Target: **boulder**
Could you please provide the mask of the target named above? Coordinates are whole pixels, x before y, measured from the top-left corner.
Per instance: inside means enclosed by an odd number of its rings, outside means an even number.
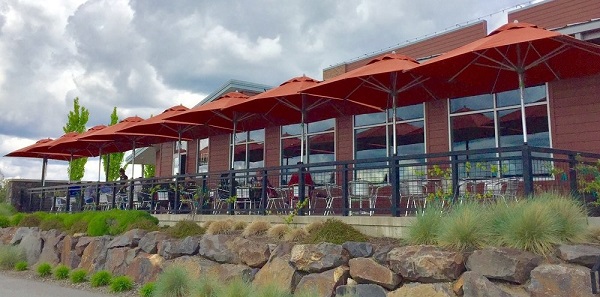
[[[397,246],[391,245],[384,245],[382,246],[376,246],[373,253],[372,258],[378,263],[382,265],[387,265],[388,263],[388,254],[392,249],[396,247]]]
[[[294,292],[299,294],[306,293],[306,296],[315,296],[330,297],[335,291],[338,286],[343,285],[348,275],[348,267],[342,266],[323,272],[310,274],[303,277],[298,284]]]
[[[44,242],[41,236],[40,231],[36,228],[32,228],[30,232],[24,232],[22,237],[19,241],[18,245],[25,253],[27,261],[29,265],[33,265],[38,262],[42,249]]]
[[[49,263],[54,266],[61,262],[61,255],[63,247],[63,239],[66,234],[57,230],[51,230],[49,231],[43,231],[42,236],[44,243],[39,259],[38,263],[42,263],[44,262]]]
[[[466,263],[467,269],[488,278],[507,281],[520,284],[525,283],[529,278],[530,272],[541,263],[542,259],[541,257],[530,252],[520,250],[511,248],[499,248],[493,247],[474,251],[469,257]]]
[[[596,296],[591,292],[590,269],[582,266],[578,266],[567,264],[544,264],[537,267],[531,271],[531,275],[530,282],[527,288],[532,297],[550,296],[557,297],[571,297]]]
[[[197,256],[182,256],[165,262],[164,267],[169,267],[173,265],[184,268],[189,273],[191,277],[195,279],[199,278],[203,275],[209,274],[210,269],[214,266],[219,265],[219,263]]]
[[[238,254],[233,251],[234,241],[236,237],[231,235],[221,235],[223,234],[216,235],[204,234],[200,240],[199,245],[199,249],[198,254],[204,257],[220,263],[241,264],[241,260],[238,255]]]
[[[563,245],[558,245],[556,252],[557,257],[567,262],[592,268],[598,259],[600,255],[600,246],[582,245]]]
[[[20,227],[15,230],[15,231],[13,236],[9,243],[9,245],[18,245],[25,236],[30,234],[31,233],[39,233],[39,228],[35,227]]]
[[[282,258],[277,257],[275,258],[271,258],[257,273],[253,281],[254,285],[261,286],[274,285],[285,291],[285,292],[292,293],[295,289],[302,276],[299,272],[297,272],[293,266],[289,264],[289,258],[282,257]]]
[[[369,258],[355,258],[349,260],[349,264],[350,274],[353,279],[359,283],[363,283],[366,284],[371,283],[379,285],[391,290],[397,287],[400,283],[402,279],[399,275],[395,273],[385,266],[384,266]]]
[[[470,271],[466,271],[461,277],[463,285],[462,289],[464,296],[481,297],[508,297],[513,296],[502,290],[484,276],[476,272]]]
[[[208,268],[208,273],[214,276],[221,281],[228,282],[238,278],[248,282],[250,282],[255,278],[256,271],[250,267],[246,265],[238,264],[218,264]]]
[[[342,247],[348,251],[350,259],[351,258],[364,258],[369,257],[373,255],[374,249],[372,244],[371,243],[363,242],[347,242],[343,244],[342,243]]]
[[[91,242],[94,240],[94,237],[91,237],[83,236],[81,237],[74,237],[76,243],[74,249],[77,254],[77,255],[82,256],[85,249],[89,244]]]
[[[162,270],[164,259],[156,254],[149,254],[141,252],[131,262],[125,269],[125,274],[131,276],[136,283],[141,284],[153,281],[155,281],[158,275]]]
[[[270,262],[271,258],[288,256],[288,258],[291,253],[292,249],[294,246],[294,244],[290,242],[283,242],[276,245],[272,244],[269,245],[270,251],[270,255],[269,260]]]
[[[6,227],[8,228],[4,228],[0,229],[3,231],[0,234],[0,244],[9,245],[15,234],[18,228],[19,227]]]
[[[169,238],[170,237],[166,234],[158,231],[155,231],[147,233],[139,240],[138,245],[143,251],[149,254],[152,254],[157,253],[158,249],[159,243]]]
[[[106,259],[104,269],[109,271],[115,275],[120,275],[124,274],[126,270],[128,265],[131,264],[136,257],[142,250],[138,248],[119,247],[121,248],[113,248],[107,250]]]
[[[389,267],[395,272],[400,274],[404,279],[426,283],[431,282],[444,282],[456,280],[462,273],[465,269],[464,262],[464,258],[463,253],[443,250],[434,246],[419,245],[421,246],[411,246],[397,247],[391,250],[388,254]]]
[[[164,240],[160,243],[158,253],[160,255],[166,260],[173,259],[185,255],[195,255],[198,251],[199,244],[197,237],[189,236],[183,239],[170,239]]]
[[[339,245],[323,242],[325,243],[313,244],[305,244],[295,245],[292,249],[290,263],[298,270],[310,273],[316,273],[321,272],[343,265],[347,265],[349,257],[348,252]]]
[[[107,255],[107,250],[108,245],[112,239],[110,236],[103,236],[99,237],[94,237],[84,250],[79,267],[85,269],[90,272],[95,272],[103,269],[106,261]]]
[[[233,243],[235,252],[237,253],[241,261],[247,265],[254,268],[259,268],[263,266],[268,260],[270,256],[270,250],[268,244],[258,241],[249,240],[244,238],[239,238],[235,239]]]
[[[108,247],[109,249],[121,247],[131,247],[129,248],[137,247],[140,240],[143,236],[149,232],[141,229],[133,229],[128,231],[123,234],[116,237],[110,242]]]
[[[335,296],[343,296],[364,297],[387,297],[387,291],[379,285],[371,284],[359,284],[357,285],[342,285],[337,287],[335,292]]]
[[[417,297],[415,296],[424,297],[454,297],[456,296],[452,290],[450,283],[434,283],[432,284],[410,283],[402,286],[394,291],[388,293],[387,297]]]
[[[77,243],[79,239],[78,237],[74,237],[70,235],[67,235],[63,238],[62,243],[61,259],[60,263],[67,266],[72,269],[78,267],[80,262],[81,258],[74,250],[74,248]]]

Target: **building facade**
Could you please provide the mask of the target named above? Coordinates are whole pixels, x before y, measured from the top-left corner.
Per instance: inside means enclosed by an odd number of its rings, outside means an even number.
[[[522,144],[518,92],[514,90],[495,94],[483,94],[478,96],[437,100],[397,109],[398,155],[430,154],[458,150],[517,146]],[[527,88],[526,99],[527,129],[531,145],[596,153],[600,152],[600,118],[596,116],[600,111],[600,74],[581,78],[555,81]],[[228,170],[232,164],[229,156],[234,155],[234,169],[269,167],[295,164],[299,159],[298,147],[300,124],[237,133],[235,137],[224,135],[190,141],[178,148],[173,142],[156,145],[156,156],[157,176],[166,177],[179,173],[220,172]],[[388,156],[391,133],[391,113],[387,112],[354,116],[350,115],[308,124],[307,157],[309,163],[339,161]],[[508,13],[508,21],[527,22],[592,42],[600,44],[600,0],[550,0]],[[395,51],[422,61],[483,37],[487,36],[487,23],[482,21],[399,47]],[[233,81],[225,85],[204,101],[210,101],[230,91],[240,91],[252,96],[266,90],[269,86]],[[377,56],[341,64],[324,70],[322,79],[326,80],[364,65]],[[181,167],[176,157],[179,148],[183,154]],[[589,63],[600,63],[599,59]]]

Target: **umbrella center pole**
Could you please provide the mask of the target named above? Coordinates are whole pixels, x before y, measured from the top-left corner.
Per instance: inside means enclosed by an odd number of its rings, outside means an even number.
[[[519,85],[520,97],[521,109],[522,123],[523,137],[524,145],[527,145],[528,140],[527,137],[526,116],[525,108],[524,89],[525,86],[524,81],[524,75],[522,71],[518,72]]]
[[[392,102],[393,106],[392,107],[393,113],[392,117],[393,117],[392,123],[393,127],[392,126],[393,140],[393,148],[392,153],[393,151],[393,156],[397,156],[397,145],[396,132],[397,134],[396,128],[397,130],[396,124],[397,120],[396,119],[396,109],[397,109],[396,105],[396,101],[397,97],[396,94],[393,94],[392,97]]]
[[[306,139],[305,115],[306,112],[305,107],[305,96],[306,95],[302,94],[301,111],[301,145],[300,160],[305,163],[306,163],[304,159],[305,157],[305,147],[304,143]]]

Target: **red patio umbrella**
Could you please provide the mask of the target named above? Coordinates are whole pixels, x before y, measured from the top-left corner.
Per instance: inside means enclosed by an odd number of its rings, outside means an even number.
[[[441,85],[439,92],[444,93],[445,97],[459,97],[487,93],[494,93],[519,88],[520,92],[523,136],[524,144],[527,144],[526,120],[523,89],[527,86],[531,86],[554,80],[590,75],[600,72],[600,63],[596,62],[600,57],[600,46],[573,38],[557,32],[549,31],[527,23],[510,23],[500,27],[485,37],[441,55],[410,71],[417,74],[442,78],[452,83],[459,83],[467,87],[463,88],[443,89],[449,85]]]
[[[382,108],[392,108],[394,116],[393,121],[393,154],[397,155],[396,134],[396,107],[412,105],[439,98],[433,94],[428,86],[430,79],[426,77],[413,74],[406,71],[419,65],[414,59],[400,54],[392,53],[373,59],[366,65],[343,74],[307,89],[304,92],[321,96],[346,99]],[[400,93],[402,98],[398,100]]]
[[[338,98],[329,98],[313,95],[303,92],[308,88],[318,85],[321,82],[306,76],[302,76],[293,78],[272,89],[251,97],[244,101],[232,106],[228,107],[227,110],[248,112],[261,114],[264,117],[275,120],[281,124],[287,124],[300,123],[302,128],[301,143],[301,159],[303,162],[304,144],[306,140],[305,123],[334,118],[339,116],[374,112],[382,110],[378,108],[364,103],[348,100],[342,100]]]
[[[122,129],[121,133],[140,135],[146,135],[151,134],[176,138],[181,149],[181,139],[192,140],[190,139],[204,138],[210,135],[221,133],[230,133],[229,129],[213,126],[206,124],[181,122],[169,120],[170,117],[186,112],[190,109],[182,105],[179,105],[166,109],[163,113],[149,118],[129,127]],[[181,160],[181,150],[178,150],[178,160]]]
[[[42,169],[42,179],[41,177],[42,186],[45,186],[45,180],[47,164],[48,159],[68,161],[74,159],[83,157],[83,156],[52,152],[48,151],[47,149],[43,150],[39,150],[40,147],[48,147],[48,143],[51,143],[54,139],[46,138],[37,141],[33,144],[9,153],[4,156],[11,157],[43,158]]]
[[[90,141],[97,140],[95,141],[113,142],[113,146],[105,148],[104,154],[105,153],[123,152],[127,150],[133,150],[133,160],[135,160],[135,151],[136,147],[142,147],[173,140],[173,137],[159,135],[155,135],[151,133],[147,134],[128,134],[121,131],[142,121],[142,118],[135,116],[133,117],[128,117],[116,124],[88,134],[80,138],[81,140]],[[132,179],[134,176],[134,171],[132,167]]]

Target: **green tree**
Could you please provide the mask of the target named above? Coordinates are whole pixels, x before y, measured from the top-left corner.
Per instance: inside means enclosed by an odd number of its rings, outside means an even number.
[[[109,181],[117,180],[119,176],[119,170],[124,157],[123,151],[118,153],[114,153],[102,156],[103,166],[108,182]],[[118,123],[119,119],[117,113],[117,109],[115,106],[112,113],[110,117],[110,124],[108,125],[113,125]]]
[[[88,121],[89,117],[89,110],[79,104],[79,99],[77,96],[74,100],[73,110],[69,112],[67,122],[63,129],[64,133],[73,132],[83,133],[86,129],[86,125]],[[85,169],[85,165],[87,161],[87,158],[82,158],[71,161],[69,164],[68,175],[69,173],[69,179],[73,181],[80,181],[83,177]]]
[[[6,188],[4,177],[4,176],[1,170],[0,171],[0,203],[5,202],[7,197]]]
[[[145,165],[144,168],[144,178],[150,178],[155,177],[155,172],[156,168],[155,165]]]

